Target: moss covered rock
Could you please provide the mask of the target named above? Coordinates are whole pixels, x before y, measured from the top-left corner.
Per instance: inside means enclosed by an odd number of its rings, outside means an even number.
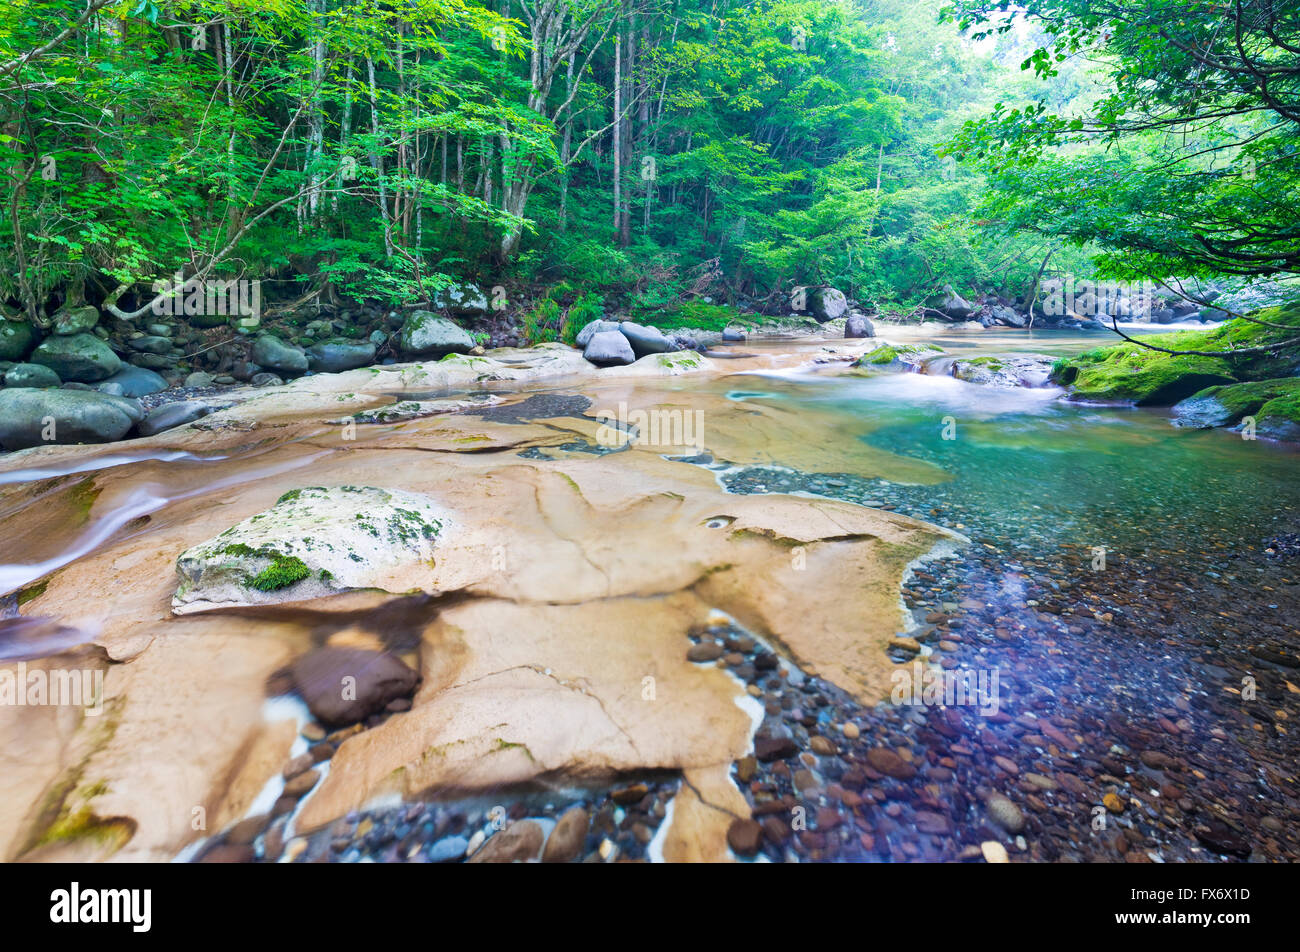
[[[434,544],[446,525],[446,515],[427,496],[399,490],[346,486],[305,488],[284,494],[272,508],[248,518],[215,538],[183,552],[176,562],[181,581],[173,600],[173,612],[185,614],[216,608],[303,600],[361,587],[400,591],[411,589],[410,580],[432,561]]]
[[[943,350],[937,346],[926,344],[910,344],[898,345],[883,343],[864,354],[852,365],[856,368],[874,370],[915,371],[932,357],[944,354]]]
[[[1224,357],[1168,354],[1128,342],[1089,351],[1071,359],[1059,361],[1053,366],[1052,380],[1072,387],[1077,396],[1098,400],[1134,403],[1140,405],[1166,405],[1180,402],[1208,388],[1293,375],[1300,360],[1300,348],[1283,342],[1300,335],[1300,304],[1284,308],[1268,308],[1250,315],[1275,327],[1236,318],[1212,329],[1142,337],[1143,342],[1175,350],[1222,353]],[[1275,344],[1279,345],[1275,351],[1237,356],[1233,351]],[[1203,407],[1208,415],[1212,408],[1207,404]]]
[[[1300,386],[1294,386],[1263,404],[1256,414],[1256,435],[1264,438],[1296,442],[1300,442]]]
[[[1279,398],[1300,396],[1300,378],[1291,377],[1226,385],[1207,388],[1180,402],[1174,408],[1175,424],[1184,427],[1203,428],[1231,425],[1240,422],[1245,416],[1258,416],[1264,406]]]

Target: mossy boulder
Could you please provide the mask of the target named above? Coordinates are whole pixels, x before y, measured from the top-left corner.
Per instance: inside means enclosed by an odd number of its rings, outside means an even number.
[[[1300,442],[1300,385],[1282,393],[1265,403],[1256,414],[1256,435],[1270,439]]]
[[[450,320],[430,311],[418,310],[412,313],[403,324],[398,340],[399,349],[405,354],[413,356],[443,356],[450,353],[467,353],[474,348],[475,342],[465,330]]]
[[[1258,416],[1266,405],[1280,398],[1300,396],[1300,378],[1291,377],[1212,387],[1205,389],[1178,403],[1173,409],[1176,425],[1191,428],[1204,428],[1233,425],[1248,416]],[[1275,408],[1280,411],[1285,407],[1285,401]]]
[[[883,343],[864,354],[852,365],[856,368],[870,370],[886,370],[915,372],[930,358],[944,354],[943,348],[927,344],[910,344],[898,345]]]
[[[173,599],[173,612],[182,615],[216,608],[305,600],[352,589],[373,588],[396,592],[410,590],[412,581],[432,562],[434,545],[447,523],[446,514],[428,497],[411,492],[370,487],[308,487],[284,494],[272,508],[250,517],[218,536],[183,552],[176,562],[181,581]]]
[[[1139,405],[1167,405],[1180,402],[1208,388],[1293,375],[1300,362],[1300,348],[1285,342],[1300,335],[1300,303],[1293,306],[1263,309],[1250,315],[1266,325],[1237,318],[1211,329],[1141,337],[1142,342],[1173,350],[1196,351],[1224,356],[1169,354],[1128,342],[1093,350],[1055,364],[1051,376],[1055,382],[1071,386],[1077,396],[1096,400],[1133,403]],[[1235,351],[1277,344],[1276,350],[1238,355]]]

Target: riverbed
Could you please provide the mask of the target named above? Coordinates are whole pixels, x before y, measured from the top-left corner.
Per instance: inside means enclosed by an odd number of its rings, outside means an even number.
[[[872,342],[805,339],[729,344],[700,373],[563,375],[445,387],[419,383],[345,388],[119,447],[49,448],[5,460],[0,477],[0,588],[11,591],[0,666],[89,667],[104,673],[107,717],[56,706],[0,711],[9,788],[0,818],[3,858],[457,861],[483,850],[524,858],[581,821],[572,858],[610,860],[1293,861],[1300,855],[1295,787],[1300,496],[1296,449],[1227,432],[1176,429],[1165,411],[1075,404],[1056,388],[994,389],[935,373],[859,373],[849,366]],[[460,515],[466,531],[420,588],[180,617],[169,612],[176,555],[303,487],[357,483],[419,489]],[[349,728],[322,730],[285,684],[283,668],[321,644],[385,648],[422,670],[420,693]],[[1068,355],[1109,341],[1105,335],[1037,331],[933,332],[880,327],[883,339],[937,342],[951,357],[1012,352]],[[349,441],[330,417],[398,400],[466,399],[486,390],[502,404],[365,428]],[[645,441],[648,421],[666,430]]]

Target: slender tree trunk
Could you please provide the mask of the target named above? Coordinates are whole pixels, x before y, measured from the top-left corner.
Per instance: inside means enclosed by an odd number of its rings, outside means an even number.
[[[613,226],[616,237],[621,233],[621,161],[622,155],[621,142],[622,124],[621,120],[622,108],[622,49],[621,36],[616,32],[614,36],[615,56],[615,68],[613,84],[614,102],[612,155],[613,159]]]
[[[376,171],[378,179],[379,202],[384,229],[385,249],[388,257],[392,257],[394,253],[392,237],[392,224],[388,202],[381,152],[380,126],[377,90],[373,57],[368,53],[366,59],[368,75],[372,133],[375,139],[375,144],[370,154],[372,168]]]

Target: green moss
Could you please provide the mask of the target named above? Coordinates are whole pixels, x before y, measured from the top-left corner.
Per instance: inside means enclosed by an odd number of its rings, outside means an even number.
[[[16,596],[18,605],[22,606],[45,593],[49,582],[48,578],[39,582],[20,591]]]
[[[292,585],[310,576],[310,571],[302,560],[294,556],[286,556],[276,553],[272,559],[271,565],[249,581],[251,587],[263,592],[275,591]]]
[[[70,491],[70,500],[74,507],[77,523],[84,523],[89,520],[90,512],[101,491],[93,477],[80,482]]]
[[[1264,435],[1279,439],[1293,440],[1300,439],[1300,379],[1291,380],[1291,386],[1262,405],[1256,414],[1258,428]]]
[[[1172,404],[1208,388],[1288,376],[1300,358],[1300,347],[1280,347],[1276,352],[1238,356],[1231,352],[1281,342],[1300,335],[1300,304],[1284,308],[1268,308],[1253,313],[1255,318],[1284,326],[1272,328],[1236,318],[1211,329],[1141,336],[1143,342],[1170,349],[1222,353],[1224,357],[1167,354],[1127,342],[1093,350],[1054,364],[1051,377],[1057,383],[1071,385],[1077,394],[1099,400],[1119,400],[1144,405]]]
[[[1192,400],[1215,399],[1225,410],[1230,417],[1230,423],[1247,416],[1259,414],[1263,407],[1277,401],[1279,411],[1283,411],[1287,404],[1300,402],[1300,378],[1286,378],[1211,387],[1194,394]]]
[[[666,330],[693,328],[719,332],[730,326],[742,323],[753,323],[753,320],[744,320],[737,309],[730,306],[709,304],[702,302],[685,302],[673,308],[636,314],[638,321]]]
[[[123,818],[101,819],[86,805],[78,810],[61,816],[45,830],[35,845],[41,846],[57,843],[90,839],[115,852],[130,839],[135,830],[135,822]]]
[[[852,366],[859,367],[877,367],[889,365],[906,357],[926,357],[945,353],[942,349],[932,345],[917,345],[909,344],[901,345],[881,344],[860,357]]]

